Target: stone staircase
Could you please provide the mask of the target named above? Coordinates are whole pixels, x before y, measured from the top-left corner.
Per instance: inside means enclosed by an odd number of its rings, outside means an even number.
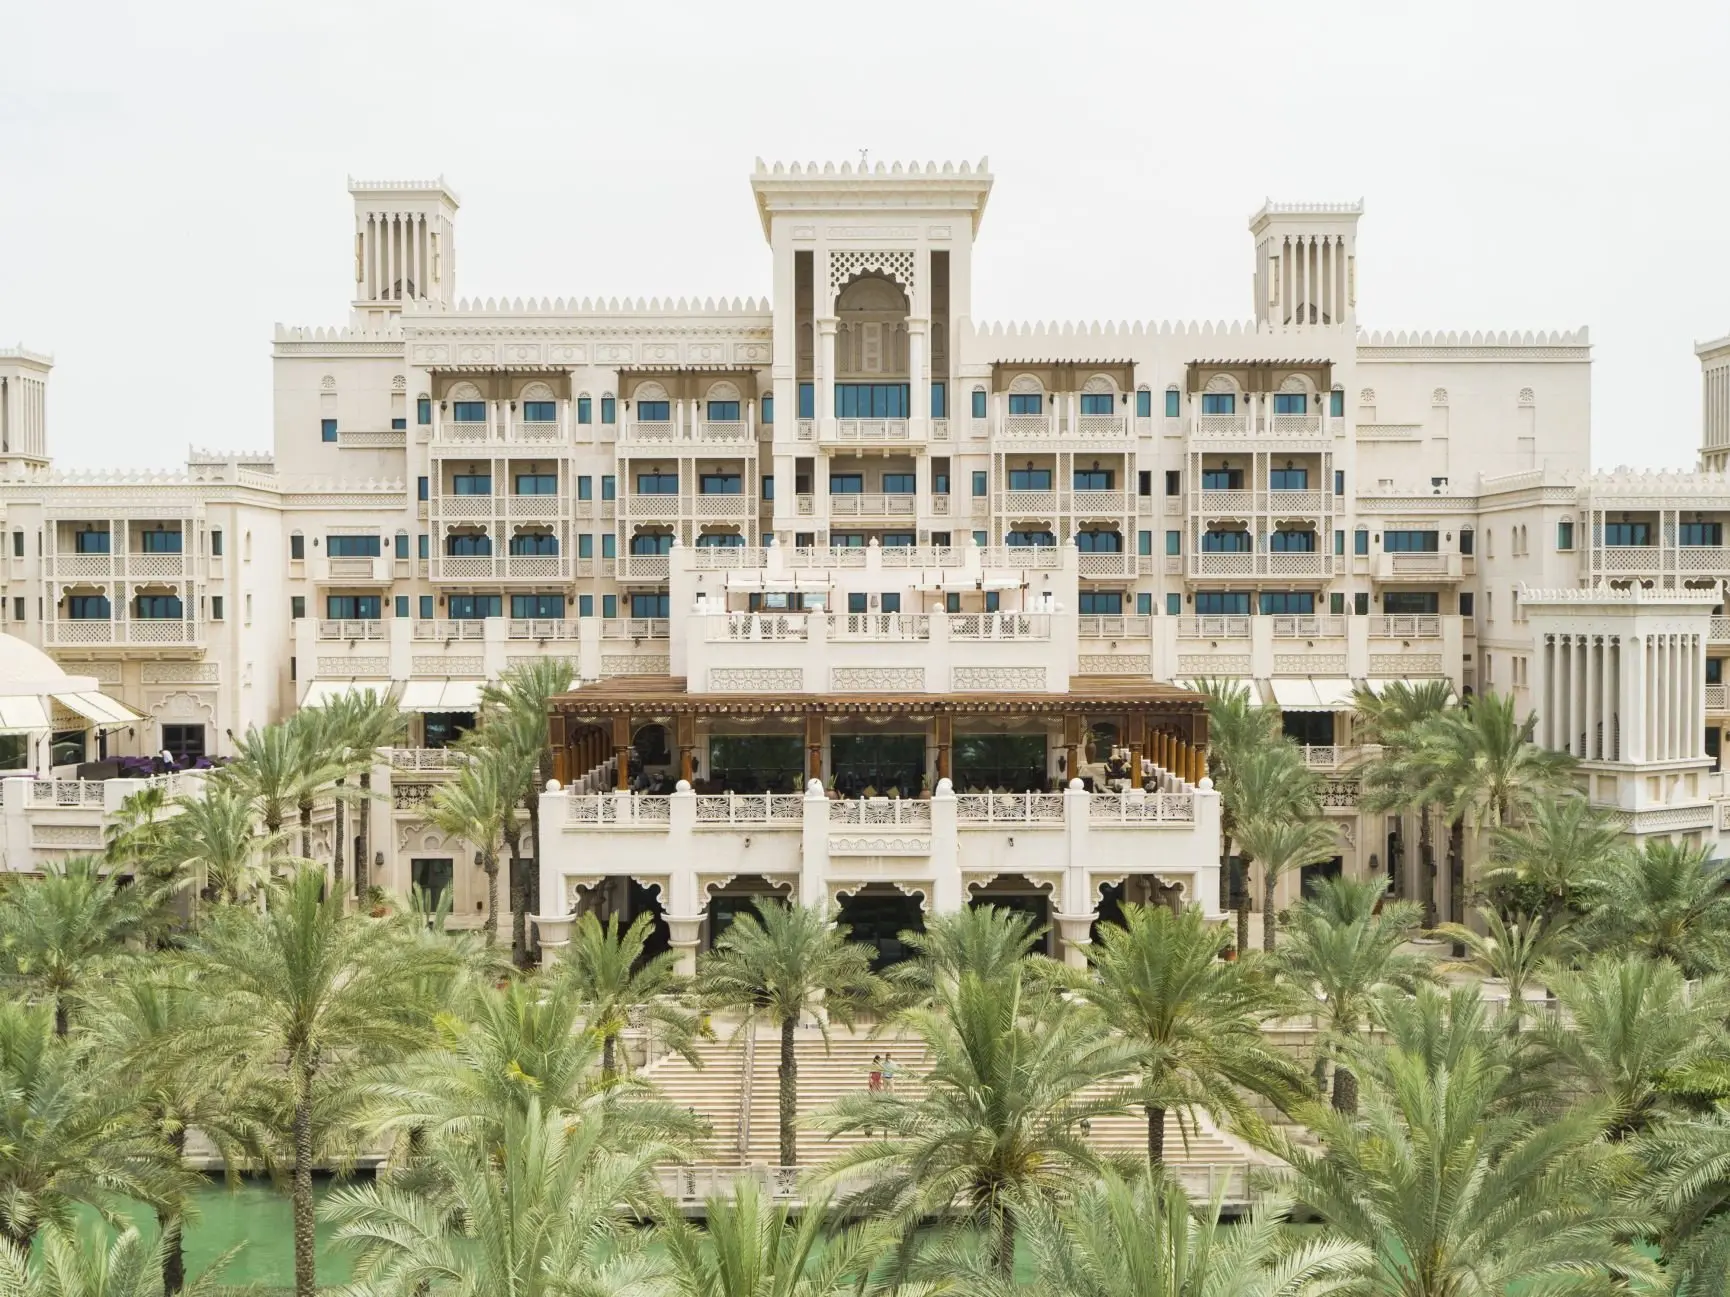
[[[676,1056],[660,1060],[644,1073],[670,1101],[692,1109],[711,1123],[715,1133],[698,1158],[713,1166],[777,1166],[780,1161],[778,1130],[779,1034],[765,1027],[749,1046],[721,1030],[721,1039],[699,1045],[700,1070]],[[888,1050],[897,1064],[896,1092],[917,1098],[926,1064],[923,1045],[913,1038],[887,1033],[880,1035],[833,1030],[828,1051],[816,1029],[801,1029],[798,1036],[799,1160],[802,1166],[818,1165],[865,1140],[861,1132],[832,1136],[811,1126],[810,1116],[846,1094],[866,1091],[872,1056]],[[1197,1169],[1269,1164],[1267,1156],[1202,1120],[1200,1130],[1191,1132],[1187,1146],[1174,1118],[1167,1117],[1166,1160]],[[1102,1118],[1092,1122],[1091,1143],[1100,1153],[1145,1155],[1146,1119],[1138,1112],[1127,1116]],[[742,1105],[749,1102],[747,1139],[741,1156],[739,1125]],[[740,1093],[748,1064],[750,1082],[748,1096]]]

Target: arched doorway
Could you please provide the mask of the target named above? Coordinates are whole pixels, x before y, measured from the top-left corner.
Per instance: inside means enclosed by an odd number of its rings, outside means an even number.
[[[705,949],[711,949],[741,914],[759,916],[766,905],[786,904],[792,896],[792,884],[788,882],[778,883],[759,875],[742,875],[718,886],[711,883],[706,889],[708,899]]]
[[[1025,915],[1032,919],[1038,936],[1033,949],[1037,953],[1054,954],[1056,935],[1051,919],[1051,894],[1054,887],[1049,883],[1036,883],[1022,874],[1000,874],[983,883],[968,885],[969,907],[988,905]]]
[[[873,970],[880,971],[912,957],[913,952],[901,939],[902,932],[923,932],[923,891],[905,893],[892,884],[874,882],[839,897],[838,922],[847,929],[851,940],[873,948]]]

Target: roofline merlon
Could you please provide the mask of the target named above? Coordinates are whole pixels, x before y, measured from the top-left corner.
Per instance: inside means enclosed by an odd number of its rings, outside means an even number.
[[[1357,200],[1348,202],[1277,202],[1268,196],[1259,209],[1249,217],[1249,227],[1253,230],[1270,216],[1285,215],[1328,217],[1361,217],[1364,212],[1364,201],[1361,197]]]
[[[768,163],[758,157],[751,178],[765,237],[771,232],[771,195],[830,191],[836,195],[875,191],[865,207],[888,210],[896,206],[888,197],[898,187],[908,192],[909,196],[923,192],[965,194],[965,200],[948,204],[953,209],[971,211],[973,233],[977,235],[993,182],[988,157],[981,157],[977,165],[967,162],[848,162]],[[849,210],[845,201],[834,203],[836,210]],[[910,201],[899,205],[910,209],[916,205]],[[799,207],[801,214],[815,209]]]
[[[21,342],[12,348],[0,348],[0,361],[19,361],[45,370],[53,368],[54,361],[52,355],[30,351]]]
[[[404,194],[414,193],[439,195],[447,199],[454,207],[460,206],[460,198],[442,174],[432,180],[358,180],[351,176],[347,177],[347,187],[351,195],[375,193],[387,193]]]

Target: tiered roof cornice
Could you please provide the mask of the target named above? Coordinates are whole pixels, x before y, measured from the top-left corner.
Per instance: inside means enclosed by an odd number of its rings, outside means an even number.
[[[798,162],[787,163],[780,161],[769,163],[760,157],[756,158],[753,180],[766,177],[823,178],[843,177],[861,180],[929,177],[938,179],[970,176],[990,178],[988,157],[981,157],[977,165],[965,161],[887,162],[880,160],[874,163],[864,159],[856,164],[850,161]]]
[[[20,343],[13,347],[0,348],[0,361],[10,360],[21,361],[44,369],[51,368],[54,362],[50,354],[33,352]]]
[[[384,180],[380,181],[358,180],[352,176],[348,177],[348,191],[352,194],[383,192],[422,193],[436,193],[445,196],[455,205],[459,205],[460,199],[442,174],[433,180]]]
[[[769,316],[771,309],[768,300],[756,298],[615,298],[488,298],[459,299],[455,306],[430,302],[405,302],[404,315],[419,322],[434,318],[472,317],[478,315],[520,316],[593,316],[599,318],[635,316]]]
[[[1591,357],[1589,329],[1584,326],[1574,330],[1550,331],[1360,331],[1357,338],[1358,360],[1367,362],[1435,359],[1457,362],[1526,360],[1556,362],[1590,361]]]

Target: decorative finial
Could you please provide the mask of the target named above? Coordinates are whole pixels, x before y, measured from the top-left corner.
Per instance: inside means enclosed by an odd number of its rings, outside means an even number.
[[[865,169],[868,159],[868,148],[860,148],[860,164],[861,170]]]

